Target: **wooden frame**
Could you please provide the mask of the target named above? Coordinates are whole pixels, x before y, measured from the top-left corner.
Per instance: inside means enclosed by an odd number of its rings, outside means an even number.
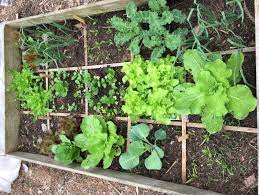
[[[12,21],[5,23],[5,27],[0,27],[0,31],[4,41],[0,43],[4,50],[0,50],[0,102],[3,106],[0,110],[0,154],[5,154],[27,161],[51,167],[87,175],[135,186],[158,191],[170,194],[217,194],[217,193],[206,191],[183,185],[170,183],[136,175],[97,168],[89,170],[84,170],[78,167],[78,165],[65,166],[45,156],[21,152],[16,152],[18,140],[18,133],[20,118],[20,114],[31,114],[26,111],[19,113],[19,105],[12,101],[15,99],[14,94],[10,93],[7,89],[10,83],[10,77],[8,73],[8,69],[19,69],[21,60],[20,51],[16,44],[16,37],[19,28],[32,26],[44,23],[50,23],[54,21],[60,21],[66,19],[76,19],[82,22],[81,18],[102,13],[110,12],[124,9],[130,0],[105,0],[99,2],[59,11],[52,12],[52,13],[39,15]],[[202,124],[189,122],[188,117],[184,117],[184,120],[173,122],[169,125],[182,127],[182,135],[179,139],[182,143],[182,181],[186,182],[186,140],[189,135],[185,133],[187,127],[203,128]],[[88,66],[87,59],[87,49],[85,55],[85,64],[79,68],[82,69],[96,69],[110,67],[121,67],[124,63],[119,63],[99,65],[94,65]],[[239,131],[251,133],[257,133],[257,129],[253,128],[226,126],[223,129],[231,131]],[[68,116],[70,113],[48,113],[46,118],[47,122],[47,126],[49,129],[51,116]],[[47,71],[37,70],[36,72],[45,74],[46,87],[48,87],[48,76],[49,72],[56,72],[58,69],[48,69]],[[131,120],[127,117],[118,117],[115,119],[127,122],[128,130],[131,128]],[[88,115],[88,105],[86,102],[85,108],[85,112],[77,115],[83,117]],[[87,48],[86,37],[86,24],[84,24],[84,47]],[[227,55],[236,51],[234,50],[220,51],[221,55]],[[244,48],[243,52],[255,52],[255,47]],[[140,119],[139,122],[144,122],[154,124],[160,124],[155,121]],[[80,69],[77,67],[70,68],[62,68],[66,71],[74,71]],[[256,16],[258,16],[258,8],[259,0],[255,0],[256,12]],[[134,0],[138,4],[143,4],[147,0]],[[256,17],[256,27],[259,28],[258,17]],[[259,74],[257,69],[257,87],[258,83]],[[259,32],[256,30],[257,36],[259,36]],[[258,39],[256,45],[259,46]],[[257,65],[259,61],[257,56]],[[1,29],[5,32],[1,33]],[[259,52],[257,47],[256,52]],[[4,142],[4,147],[1,146]]]

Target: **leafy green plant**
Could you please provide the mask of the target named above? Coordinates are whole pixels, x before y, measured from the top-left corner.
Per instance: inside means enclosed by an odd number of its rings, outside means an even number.
[[[74,101],[72,104],[67,104],[67,108],[68,112],[76,111],[78,108],[76,104],[75,103]]]
[[[118,104],[117,97],[121,92],[122,91],[117,89],[116,83],[117,81],[115,72],[112,68],[108,68],[104,77],[94,76],[96,75],[91,75],[87,70],[80,72],[74,72],[72,79],[76,83],[77,87],[77,89],[75,93],[74,92],[74,97],[80,97],[84,96],[87,99],[89,107],[99,114],[105,114],[108,118],[113,116],[117,114],[119,112],[114,106]],[[101,89],[105,89],[106,93],[101,96],[100,93],[103,90]],[[87,92],[85,89],[85,85],[88,87]]]
[[[158,62],[154,63],[148,60],[143,60],[140,56],[136,56],[132,63],[123,65],[123,71],[125,75],[122,82],[127,82],[129,86],[124,97],[125,105],[123,105],[122,110],[129,115],[133,122],[136,122],[138,118],[142,116],[146,116],[165,124],[170,123],[171,119],[176,118],[176,111],[174,107],[175,99],[173,93],[173,89],[179,84],[184,82],[185,70],[181,67],[175,66],[173,65],[176,59],[175,57],[169,57],[161,59],[160,58]]]
[[[67,79],[69,75],[67,72],[63,71],[60,71],[56,73],[52,72],[50,74],[50,78],[52,79],[51,83],[50,88],[52,91],[54,96],[59,97],[66,97],[68,93],[68,82],[64,79]]]
[[[184,28],[177,28],[175,31],[171,32],[165,26],[173,22],[177,24],[181,24],[185,22],[186,18],[185,14],[181,11],[177,9],[170,10],[168,6],[166,0],[149,0],[148,5],[150,10],[144,11],[137,11],[137,7],[134,2],[131,2],[127,5],[126,12],[128,20],[124,20],[118,17],[114,17],[110,20],[112,25],[118,32],[113,39],[117,45],[122,45],[129,42],[129,50],[135,55],[139,55],[141,46],[142,45],[147,48],[152,50],[151,59],[154,62],[159,61],[158,60],[167,49],[171,51],[176,51],[181,48],[185,41],[185,37],[189,31]]]
[[[65,165],[68,165],[76,161],[80,162],[82,159],[80,155],[80,148],[76,146],[74,141],[70,141],[65,135],[60,135],[59,137],[62,143],[55,145],[52,146],[52,151],[54,154],[55,155],[54,158],[56,161],[61,162]]]
[[[86,169],[94,167],[98,165],[101,160],[103,160],[103,169],[109,168],[115,156],[119,156],[121,153],[121,147],[124,143],[124,138],[116,133],[117,129],[114,123],[110,121],[106,123],[102,117],[96,116],[87,116],[82,120],[81,127],[82,133],[77,135],[75,138],[75,144],[80,148],[82,152],[87,151],[87,158],[82,161],[81,166]]]
[[[39,25],[33,28],[21,28],[19,41],[23,56],[23,63],[27,63],[32,67],[41,66],[46,68],[53,64],[58,67],[58,64],[62,62],[65,58],[65,54],[59,50],[65,47],[74,44],[79,41],[74,39],[70,36],[71,30],[65,26],[66,24],[53,23],[48,26],[44,25]],[[56,33],[52,30],[55,29]]]
[[[159,170],[162,168],[162,164],[161,160],[164,156],[164,151],[157,145],[157,141],[161,141],[166,139],[166,132],[162,129],[157,130],[155,133],[155,142],[153,145],[147,138],[150,133],[150,129],[148,125],[144,124],[139,124],[132,127],[129,133],[129,138],[131,142],[126,153],[124,153],[120,156],[119,161],[120,164],[123,169],[130,169],[134,168],[138,165],[139,165],[140,160],[139,159],[145,152],[149,152],[151,154],[145,160],[145,167],[150,170]]]
[[[47,112],[51,111],[48,107],[48,103],[53,99],[51,91],[43,89],[43,82],[41,77],[35,75],[28,65],[25,64],[21,72],[19,72],[15,70],[11,70],[12,81],[11,84],[10,89],[16,94],[16,98],[21,101],[21,104],[22,108],[31,110],[34,115],[34,119],[37,119],[39,115],[43,116],[46,116]]]
[[[183,57],[184,66],[186,69],[191,71],[195,83],[185,83],[175,88],[174,95],[176,99],[175,108],[179,114],[197,114],[201,115],[203,125],[211,135],[223,129],[224,116],[228,113],[232,114],[237,119],[242,120],[252,111],[256,108],[256,98],[254,98],[250,89],[246,85],[238,84],[241,80],[241,74],[242,64],[244,60],[244,57],[242,53],[233,53],[227,62],[225,64],[220,57],[212,60],[207,60],[196,50],[187,50]]]
[[[197,168],[198,166],[195,160],[194,159],[191,163],[191,172],[190,177],[186,182],[186,184],[190,183],[196,179],[197,177],[198,179],[198,172]]]

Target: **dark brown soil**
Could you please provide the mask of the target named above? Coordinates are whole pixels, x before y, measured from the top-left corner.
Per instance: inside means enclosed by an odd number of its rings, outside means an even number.
[[[237,133],[229,132],[224,132],[211,136],[208,143],[202,144],[203,140],[203,136],[207,133],[203,130],[199,129],[188,129],[190,139],[187,141],[187,149],[188,179],[192,179],[188,184],[199,188],[206,189],[227,194],[257,194],[257,189],[255,186],[251,187],[246,187],[244,183],[245,179],[253,174],[257,175],[257,140],[256,135],[252,134],[236,132]],[[203,154],[202,150],[206,149],[208,147],[211,151],[215,149],[217,156],[212,162],[211,167],[210,164],[209,158]],[[223,174],[224,168],[223,162],[226,162],[229,168],[232,169],[233,175],[227,173]],[[197,171],[197,177],[192,177],[193,167],[195,167],[190,164],[195,162]],[[221,165],[217,164],[217,161],[221,161]]]
[[[178,142],[178,137],[182,136],[181,135],[181,130],[179,129],[180,128],[161,125],[149,125],[151,129],[151,132],[148,138],[151,142],[152,143],[154,143],[154,132],[159,129],[161,129],[161,128],[165,130],[167,134],[167,139],[158,143],[158,146],[162,146],[161,147],[165,152],[165,156],[162,160],[162,165],[163,163],[162,169],[158,171],[152,170],[147,170],[144,165],[144,160],[148,157],[148,153],[143,155],[140,159],[140,163],[138,167],[131,170],[129,172],[154,178],[166,181],[168,181],[176,183],[181,183],[181,142]],[[126,171],[122,169],[121,168],[119,164],[115,169],[112,165],[112,169],[123,171]]]
[[[130,61],[130,53],[128,49],[127,45],[121,46],[116,46],[114,42],[114,39],[115,31],[112,27],[110,23],[110,19],[114,16],[122,17],[126,13],[123,11],[119,11],[121,12],[116,12],[95,16],[90,19],[86,20],[88,21],[88,41],[87,39],[88,45],[88,64],[91,65],[115,63],[127,62]]]

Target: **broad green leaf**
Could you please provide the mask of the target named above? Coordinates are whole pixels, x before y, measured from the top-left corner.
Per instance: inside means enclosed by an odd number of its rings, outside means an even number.
[[[87,116],[89,117],[85,117],[82,122],[80,127],[83,133],[87,135],[91,135],[93,133],[98,132],[102,132],[103,128],[102,124],[98,118],[94,116]]]
[[[155,132],[155,136],[156,140],[165,140],[166,138],[166,131],[162,129],[160,129]]]
[[[151,154],[148,158],[145,159],[145,167],[149,170],[161,170],[162,166],[162,163],[156,151],[157,150],[153,150]]]
[[[221,60],[217,59],[219,60],[217,60],[213,62],[207,62],[204,68],[206,70],[210,71],[210,73],[214,76],[217,81],[217,82],[222,83],[225,87],[229,87],[230,85],[228,80],[231,76],[232,74],[232,70],[227,68],[226,64]]]
[[[159,157],[159,158],[163,158],[164,156],[164,150],[159,147],[156,145],[154,148],[156,151]]]
[[[106,169],[110,167],[114,158],[116,152],[113,148],[112,150],[108,155],[104,155],[103,160],[103,168]]]
[[[208,56],[208,59],[212,62],[216,61],[217,60],[223,60],[222,57],[222,55],[218,52],[212,52],[214,53],[210,53]]]
[[[142,141],[135,141],[131,143],[130,144],[128,148],[128,153],[135,156],[140,156],[146,151],[146,147],[144,145]]]
[[[71,141],[64,135],[59,135],[59,137],[61,141],[61,142],[66,143],[71,143]]]
[[[128,153],[124,153],[120,156],[119,161],[119,162],[122,168],[126,170],[128,170],[136,167],[139,163],[139,156],[135,156]]]
[[[76,146],[80,147],[82,151],[86,151],[88,149],[88,145],[87,138],[84,134],[80,134],[76,135],[74,139],[75,141]]]
[[[243,62],[244,62],[244,57],[243,53],[239,52],[235,53],[233,53],[227,62],[227,67],[232,70],[232,75],[229,79],[229,80],[231,84],[231,85],[235,85],[239,83],[240,82],[242,77],[241,76],[240,70],[241,70]]]
[[[240,120],[241,120],[248,116],[249,112],[253,111],[256,107],[257,103],[255,96],[254,98],[251,91],[248,86],[242,85],[238,85],[231,87],[228,91],[229,103],[227,104],[229,112],[236,118]]]
[[[217,91],[214,91],[214,93],[205,97],[206,105],[206,112],[210,113],[216,116],[223,116],[228,113],[228,111],[226,107],[226,103],[227,104],[229,100],[226,91],[226,89],[222,87],[218,87]]]
[[[223,117],[221,116],[216,116],[212,114],[204,114],[202,117],[202,123],[206,129],[210,134],[214,134],[222,130],[223,124]]]
[[[206,62],[199,52],[197,51],[199,50],[188,50],[184,53],[183,58],[184,68],[185,66],[186,70],[190,70],[195,79],[196,76],[197,78],[198,73],[203,69]]]
[[[175,88],[174,92],[175,102],[174,106],[177,111],[178,114],[200,114],[202,110],[202,109],[205,105],[205,95],[196,87],[192,84],[190,83],[186,83],[188,84],[182,84]]]
[[[200,91],[201,92],[207,95],[209,95],[213,93],[217,88],[218,87],[216,79],[213,77],[209,71],[203,71],[202,69],[202,71],[198,73],[195,79],[196,85],[196,86]]]
[[[96,167],[99,163],[102,158],[103,158],[103,154],[97,153],[99,154],[88,154],[86,159],[82,161],[81,166],[82,168],[87,169]]]
[[[140,124],[132,126],[132,127],[129,133],[129,137],[132,142],[134,141],[145,140],[146,140],[146,139],[150,132],[150,129],[148,125],[141,123],[143,124]]]

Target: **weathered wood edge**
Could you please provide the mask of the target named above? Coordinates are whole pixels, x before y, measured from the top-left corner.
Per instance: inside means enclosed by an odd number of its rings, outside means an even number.
[[[259,92],[259,0],[254,0],[255,12],[255,29],[256,53],[256,85],[257,103],[257,147],[259,144],[259,135],[258,131],[259,119],[258,115],[259,113],[259,102],[258,98]],[[259,157],[259,150],[256,151],[258,151],[257,158]],[[259,165],[259,158],[257,161],[257,165]],[[257,180],[258,184],[258,189],[259,187],[259,180]],[[259,174],[259,168],[257,174],[258,176]]]
[[[4,60],[4,31],[5,23],[0,23],[0,106],[1,104],[0,111],[0,155],[4,155],[5,153],[5,114],[5,81]]]
[[[11,21],[7,22],[6,21],[6,25],[11,26],[16,28],[25,27],[23,28],[28,27],[40,24],[46,23],[50,23],[56,21],[61,21],[74,18],[73,17],[73,15],[76,15],[80,17],[86,17],[99,14],[104,13],[122,10],[125,9],[126,5],[132,0],[103,0],[105,1],[100,1],[93,3],[88,4],[67,9],[52,12],[29,17]],[[148,1],[146,0],[133,0],[137,5],[141,5],[146,3]]]
[[[14,157],[22,160],[54,168],[81,174],[95,177],[114,182],[122,183],[122,184],[134,186],[164,193],[176,195],[184,195],[188,194],[199,195],[218,195],[219,193],[203,190],[186,185],[176,184],[169,182],[162,181],[142,176],[123,172],[114,171],[109,169],[105,170],[101,168],[96,168],[88,170],[82,169],[79,164],[74,164],[69,166],[65,166],[61,164],[46,156],[21,152],[15,152],[7,155],[13,157]]]

